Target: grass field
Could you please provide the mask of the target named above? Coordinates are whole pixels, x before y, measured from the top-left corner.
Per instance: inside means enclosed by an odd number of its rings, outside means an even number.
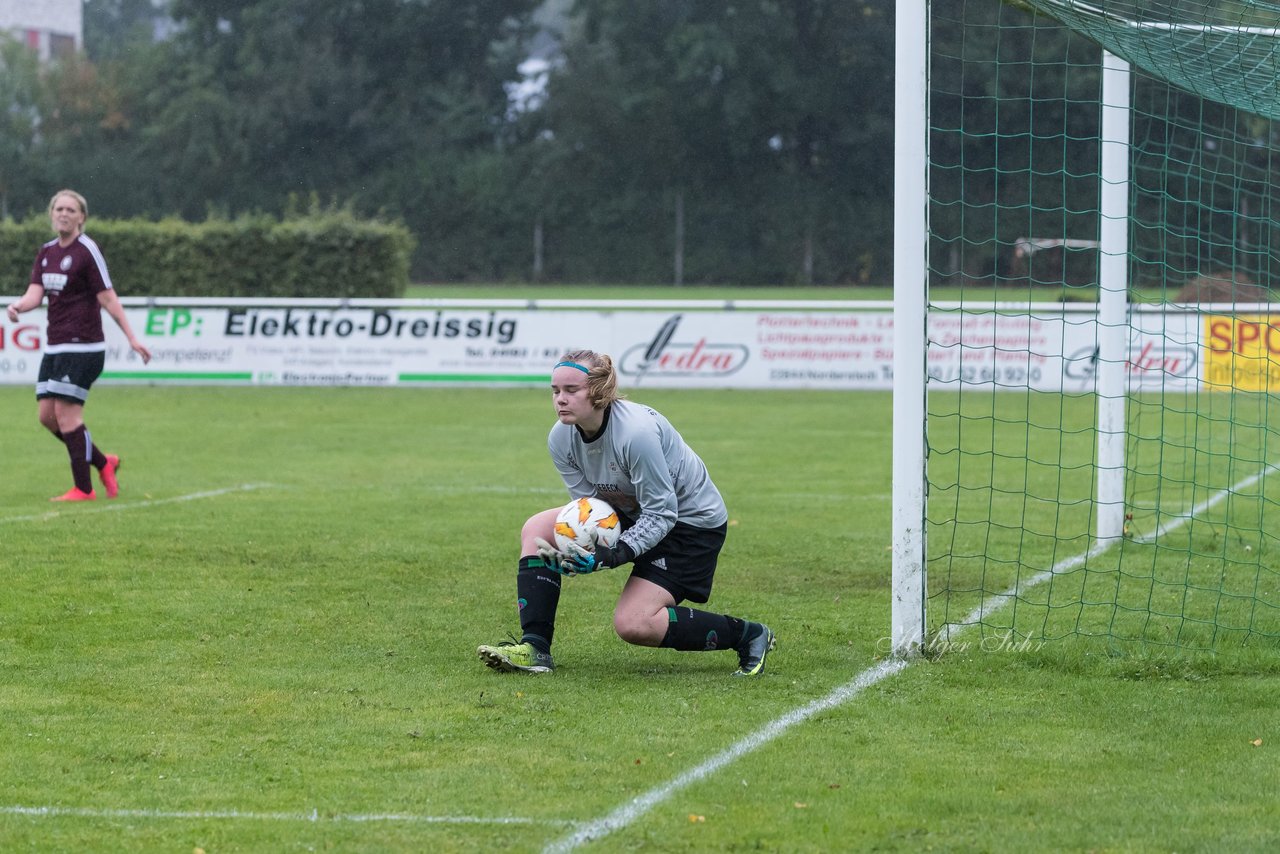
[[[575,299],[750,300],[890,301],[894,298],[892,284],[881,285],[745,286],[686,285],[544,284],[418,284],[409,285],[404,296],[413,299],[436,298],[472,299]],[[980,286],[958,286],[931,286],[929,293],[930,300],[938,302],[963,301],[967,302],[1016,301],[1052,302],[1096,302],[1097,288],[1058,287]],[[1164,291],[1135,291],[1130,294],[1134,303],[1162,303],[1171,297]]]
[[[818,286],[762,286],[758,287],[689,285],[685,286],[655,285],[555,284],[413,284],[407,290],[405,298],[508,299],[611,299],[710,300],[723,299],[746,300],[884,300],[892,298],[892,287]]]
[[[1034,584],[988,625],[1011,628],[1022,636],[1094,635],[1115,644],[1162,645],[1207,652],[1254,646],[1280,652],[1280,575],[1276,562],[1280,515],[1280,486],[1274,448],[1278,424],[1269,396],[1253,392],[1131,395],[1126,480],[1128,537],[1108,549],[1089,552],[1095,492],[1096,397],[1006,390],[1000,394],[930,394],[930,592],[939,606],[933,609],[933,625],[960,619],[988,600],[1045,572],[1053,575],[1052,583]]]
[[[1124,658],[986,643],[960,644],[937,660],[900,665],[882,660],[889,621],[890,397],[884,393],[643,391],[632,396],[665,412],[706,460],[730,507],[731,527],[711,605],[771,624],[781,643],[759,680],[732,680],[733,656],[631,648],[612,636],[609,618],[622,573],[573,579],[561,602],[554,675],[525,678],[486,671],[473,650],[514,630],[515,537],[526,515],[565,499],[544,447],[552,417],[546,393],[529,390],[161,388],[98,386],[87,419],[99,444],[124,458],[120,499],[62,508],[46,501],[67,487],[65,452],[36,425],[30,388],[0,387],[0,428],[7,440],[0,517],[5,584],[0,613],[0,851],[310,851],[1265,851],[1280,848],[1278,668],[1273,660]]]

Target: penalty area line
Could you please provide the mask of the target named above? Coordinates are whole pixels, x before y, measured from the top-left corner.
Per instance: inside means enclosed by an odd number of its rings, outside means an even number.
[[[666,783],[634,799],[603,818],[580,825],[576,831],[544,848],[548,854],[570,851],[584,844],[626,827],[674,794],[772,741],[792,728],[819,713],[841,705],[867,688],[897,673],[909,665],[910,661],[901,657],[884,660],[859,674],[856,678],[832,691],[826,696],[785,714],[706,761]]]
[[[1118,539],[1096,540],[1084,553],[1066,558],[1047,569],[1016,583],[1002,593],[992,595],[958,623],[943,624],[938,631],[938,636],[945,639],[969,626],[981,624],[984,619],[1018,598],[1022,593],[1052,578],[1075,570],[1090,560],[1113,548],[1123,540]],[[1280,471],[1280,464],[1270,463],[1257,472],[1225,488],[1219,490],[1182,513],[1173,514],[1152,533],[1132,539],[1135,543],[1150,544],[1195,520],[1202,514],[1233,495],[1240,494],[1267,476]]]
[[[439,816],[399,813],[325,814],[313,809],[310,813],[252,812],[236,810],[182,810],[174,811],[131,809],[101,809],[74,807],[9,805],[0,807],[0,814],[36,817],[72,817],[94,819],[216,820],[253,820],[271,822],[325,823],[373,823],[377,822],[400,823],[472,825],[533,825],[572,826],[572,822],[564,820],[513,817]]]
[[[628,826],[681,790],[764,745],[818,713],[843,704],[865,689],[903,670],[916,660],[898,657],[887,659],[868,669],[822,698],[782,716],[698,766],[632,800],[600,819],[575,825],[576,831],[544,847],[545,854],[562,854]],[[1019,594],[1058,575],[1076,568],[1115,545],[1115,541],[1095,541],[1087,550],[1061,561],[980,605],[960,623],[949,623],[940,628],[939,634],[952,635],[980,623],[982,619],[1017,598]],[[1150,542],[1181,527],[1231,495],[1245,490],[1267,475],[1280,471],[1280,464],[1268,464],[1259,471],[1224,489],[1167,522],[1153,536],[1140,538],[1140,542]]]
[[[0,524],[11,524],[23,522],[47,521],[64,517],[92,515],[110,512],[116,512],[177,503],[181,503],[215,497],[234,493],[273,488],[273,484],[257,483],[236,486],[160,499],[131,500],[119,503],[115,502],[87,507],[77,504],[75,510],[52,510],[44,513],[0,518]]]

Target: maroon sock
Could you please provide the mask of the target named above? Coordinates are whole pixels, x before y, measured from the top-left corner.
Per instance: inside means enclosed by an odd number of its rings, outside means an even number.
[[[96,444],[92,444],[92,456],[91,463],[95,469],[101,470],[105,466],[107,461],[106,456],[99,448]],[[66,444],[63,435],[60,431],[55,430],[51,432],[55,439],[61,443]]]
[[[83,492],[88,493],[94,491],[91,476],[91,461],[93,457],[93,448],[91,438],[86,426],[82,424],[76,429],[64,434],[63,439],[68,451],[75,486]]]

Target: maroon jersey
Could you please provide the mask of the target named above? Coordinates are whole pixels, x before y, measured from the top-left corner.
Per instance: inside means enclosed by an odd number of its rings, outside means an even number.
[[[105,259],[96,243],[83,233],[66,248],[60,246],[57,238],[43,245],[34,262],[31,281],[43,286],[48,303],[45,353],[105,352],[105,341],[98,294],[112,287]]]

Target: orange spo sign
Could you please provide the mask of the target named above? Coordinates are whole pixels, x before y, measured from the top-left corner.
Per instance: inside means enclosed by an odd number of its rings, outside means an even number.
[[[1268,391],[1273,388],[1280,391],[1280,319],[1272,320],[1270,315],[1207,315],[1204,322],[1205,355],[1203,373],[1204,382],[1210,390]]]

